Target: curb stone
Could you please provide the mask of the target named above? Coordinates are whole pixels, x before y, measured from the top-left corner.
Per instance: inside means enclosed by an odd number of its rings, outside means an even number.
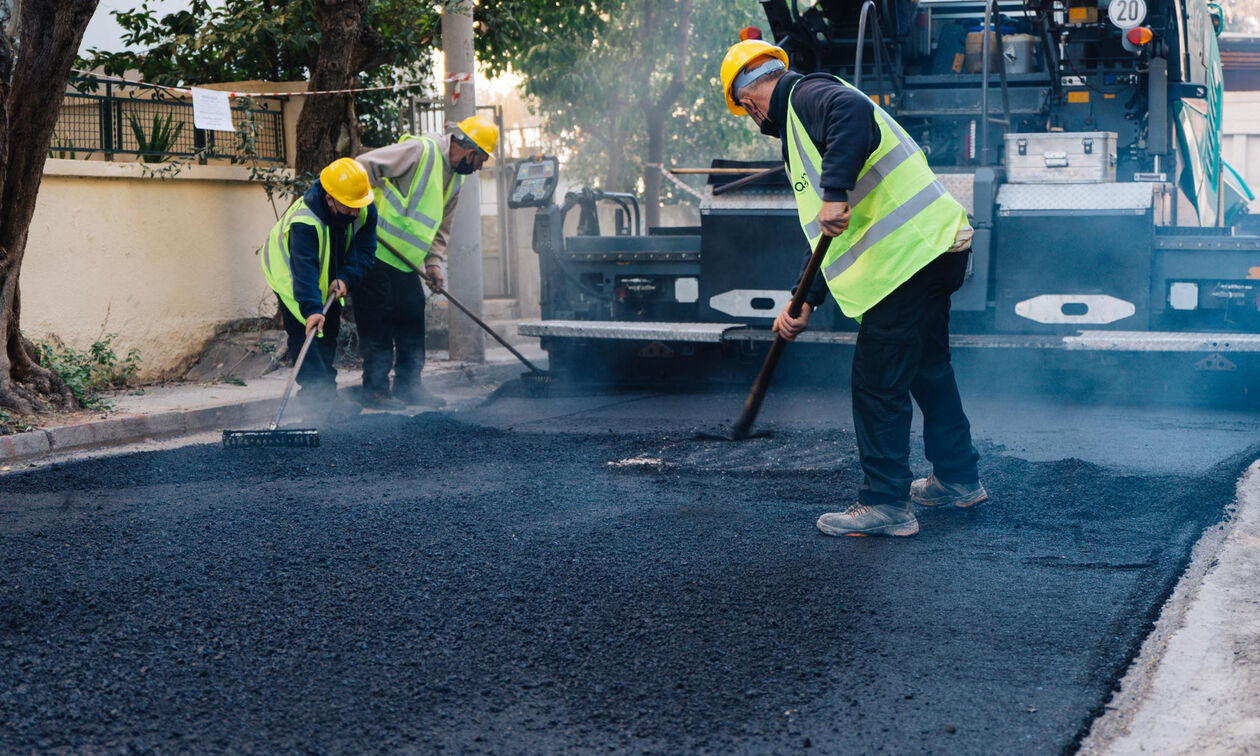
[[[276,408],[277,397],[230,404],[141,415],[129,415],[52,428],[34,430],[0,437],[0,464],[34,458],[55,452],[117,445],[155,438],[166,438],[238,426],[269,419]],[[455,369],[425,377],[425,385],[438,389],[489,382],[510,380],[527,369],[515,361],[508,363],[478,364],[461,364]]]

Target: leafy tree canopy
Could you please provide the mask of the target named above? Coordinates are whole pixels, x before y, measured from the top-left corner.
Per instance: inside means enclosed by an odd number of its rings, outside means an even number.
[[[144,2],[138,9],[113,12],[124,33],[122,40],[126,49],[118,52],[91,49],[79,67],[102,67],[107,74],[118,75],[134,70],[148,83],[171,85],[248,80],[291,81],[308,79],[315,63],[321,32],[310,0],[230,0],[213,5],[206,0],[191,0],[187,9],[160,15]],[[372,60],[364,61],[359,86],[369,87],[432,80],[432,51],[438,38],[440,15],[437,2],[412,0],[370,0],[363,23],[380,38],[379,54]],[[396,97],[391,91],[359,94],[356,102],[364,123],[364,142],[383,145],[396,137]]]
[[[619,191],[640,189],[648,152],[645,113],[666,88],[679,62],[677,23],[681,0],[502,0],[475,5],[478,61],[492,74],[511,70],[522,75],[524,93],[531,97],[547,128],[568,153],[568,172],[580,181]],[[275,81],[307,79],[313,65],[320,34],[310,0],[229,0],[212,6],[208,0],[190,0],[188,8],[161,16],[144,3],[137,9],[113,13],[124,30],[124,52],[90,50],[81,67],[101,66],[115,76],[134,69],[146,81],[167,85],[257,79]],[[714,157],[761,159],[777,158],[777,146],[726,111],[718,80],[719,63],[741,27],[763,23],[758,3],[697,1],[690,16],[681,93],[668,107],[664,132],[664,163],[668,166],[705,166]],[[369,0],[364,23],[381,36],[383,55],[360,76],[361,87],[432,79],[432,51],[439,43],[441,3],[434,0]],[[366,144],[384,144],[397,137],[397,96],[386,92],[362,94],[357,99]],[[684,198],[672,185],[665,184],[665,202]]]
[[[617,192],[639,188],[647,153],[645,113],[665,86],[678,60],[675,31],[681,0],[540,0],[530,3],[500,4],[486,19],[502,28],[489,44],[478,44],[479,59],[496,70],[510,68],[524,76],[523,91],[533,97],[547,128],[570,153],[566,167],[570,176]],[[777,159],[778,145],[750,128],[746,118],[734,118],[726,109],[718,78],[721,60],[743,26],[765,24],[758,2],[723,2],[699,1],[694,4],[684,64],[684,88],[666,114],[664,164],[673,167],[705,167],[712,158]],[[667,182],[664,201],[676,201],[685,196]]]

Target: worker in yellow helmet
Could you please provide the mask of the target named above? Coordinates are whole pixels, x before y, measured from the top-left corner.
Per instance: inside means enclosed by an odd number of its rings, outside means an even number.
[[[268,283],[276,293],[287,338],[289,355],[296,358],[307,335],[315,331],[318,335],[297,376],[299,406],[335,417],[359,414],[358,406],[337,397],[334,360],[342,306],[340,299],[359,284],[372,267],[376,248],[377,211],[373,204],[374,195],[363,166],[352,158],[339,158],[320,171],[319,181],[294,202],[272,229],[262,253],[262,265]],[[325,315],[324,305],[330,295],[336,299]]]
[[[920,529],[911,503],[927,507],[968,507],[988,498],[977,472],[977,457],[951,365],[948,328],[951,294],[964,283],[972,233],[964,208],[951,197],[929,167],[924,153],[905,130],[870,97],[832,74],[801,75],[787,70],[787,52],[760,39],[757,32],[731,47],[721,65],[720,78],[729,112],[752,117],[763,134],[779,137],[805,240],[810,248],[831,236],[821,267],[798,318],[786,306],[774,321],[774,330],[790,342],[805,330],[812,310],[825,302],[828,290],[844,314],[860,321],[851,378],[854,427],[864,479],[853,506],[820,515],[816,527],[827,535],[912,535]],[[924,415],[925,451],[935,470],[930,477],[914,480],[908,461],[913,397]]]
[[[470,116],[445,135],[403,136],[398,143],[369,151],[359,156],[374,190],[379,215],[377,261],[354,292],[360,349],[363,359],[363,406],[385,409],[400,409],[408,405],[442,406],[446,401],[423,388],[420,374],[425,360],[425,295],[418,272],[434,291],[444,288],[442,267],[459,191],[466,176],[479,170],[495,150],[500,135],[496,126],[481,116]],[[394,373],[392,391],[390,384],[391,367]]]

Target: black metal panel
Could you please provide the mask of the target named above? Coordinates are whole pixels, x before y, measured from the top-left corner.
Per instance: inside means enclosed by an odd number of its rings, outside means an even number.
[[[1029,211],[996,218],[995,270],[996,328],[1003,332],[1048,332],[1071,333],[1084,329],[1144,330],[1151,320],[1150,292],[1153,228],[1150,213],[1131,215],[1081,211],[1068,214]],[[1057,295],[1108,295],[1133,303],[1137,311],[1131,316],[1109,324],[1084,323],[1044,324],[1015,314],[1016,304],[1044,294]]]
[[[1155,262],[1151,290],[1151,299],[1158,329],[1260,332],[1260,237],[1217,235],[1174,235],[1159,234],[1156,238]],[[1199,290],[1198,305],[1194,310],[1174,310],[1169,303],[1172,283],[1194,283]]]
[[[735,322],[766,327],[779,312],[766,309],[764,317],[736,317],[708,306],[712,297],[731,290],[741,289],[789,291],[795,283],[810,254],[796,211],[762,211],[758,214],[706,214],[702,216],[699,319],[706,322]],[[828,302],[811,319],[810,328],[829,330],[846,321],[829,297]]]
[[[650,236],[571,236],[565,238],[565,248],[569,253],[584,252],[700,252],[700,236],[652,235]]]

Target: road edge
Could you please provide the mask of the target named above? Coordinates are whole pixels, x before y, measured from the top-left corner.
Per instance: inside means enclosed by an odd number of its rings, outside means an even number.
[[[270,420],[277,407],[278,397],[268,398],[147,414],[133,414],[0,436],[0,464],[33,460],[52,454],[114,446],[152,439],[165,439],[231,427],[238,427]],[[514,362],[465,364],[456,369],[425,376],[425,387],[437,391],[462,386],[504,382],[526,371],[524,367]]]
[[[1223,521],[1207,529],[1193,547],[1189,563],[1162,609],[1153,629],[1142,644],[1139,653],[1118,683],[1118,688],[1105,705],[1103,715],[1095,719],[1076,752],[1085,756],[1112,756],[1132,752],[1131,748],[1118,748],[1121,741],[1132,736],[1131,725],[1147,706],[1155,706],[1157,676],[1167,667],[1178,663],[1169,654],[1178,634],[1191,624],[1191,611],[1199,601],[1201,590],[1221,564],[1222,556],[1237,545],[1246,521],[1244,514],[1254,515],[1253,509],[1260,506],[1260,459],[1248,466],[1238,481],[1234,500],[1226,508]]]

